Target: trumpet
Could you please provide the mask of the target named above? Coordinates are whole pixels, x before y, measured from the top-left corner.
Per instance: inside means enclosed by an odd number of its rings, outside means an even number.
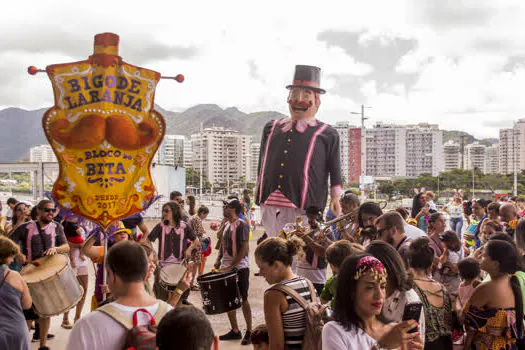
[[[352,222],[355,222],[357,219],[357,212],[354,211],[329,221],[320,224],[320,228],[309,231],[307,234],[317,231],[319,231],[321,236],[325,236],[328,229],[333,225],[342,223],[346,220],[345,226]],[[305,232],[306,228],[303,224],[302,216],[298,216],[296,219],[296,223],[289,223],[285,224],[282,230],[278,234],[279,238],[288,239],[295,235],[299,232]]]

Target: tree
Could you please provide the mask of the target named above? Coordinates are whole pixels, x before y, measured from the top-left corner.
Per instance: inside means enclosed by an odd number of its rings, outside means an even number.
[[[200,173],[194,169],[192,168],[186,168],[186,186],[198,188],[200,187]],[[203,189],[208,190],[212,189],[211,188],[211,183],[205,178],[203,178]]]
[[[387,194],[390,198],[396,190],[396,188],[393,183],[392,181],[383,181],[378,185],[377,189],[380,193],[385,194]]]

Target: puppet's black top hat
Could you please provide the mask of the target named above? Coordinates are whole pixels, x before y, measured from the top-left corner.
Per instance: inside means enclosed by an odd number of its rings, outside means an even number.
[[[326,91],[320,88],[320,78],[321,70],[319,67],[303,65],[296,65],[295,69],[295,73],[293,83],[294,84],[286,86],[287,90],[295,87],[306,88],[312,89],[321,94],[324,94]]]

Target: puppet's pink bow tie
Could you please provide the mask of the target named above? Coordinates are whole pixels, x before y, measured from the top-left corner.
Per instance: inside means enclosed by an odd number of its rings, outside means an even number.
[[[304,133],[309,126],[312,127],[317,125],[317,120],[313,119],[314,120],[298,120],[294,122],[291,118],[284,118],[280,121],[281,131],[284,132],[289,132],[295,122],[296,125],[295,128],[297,132]]]

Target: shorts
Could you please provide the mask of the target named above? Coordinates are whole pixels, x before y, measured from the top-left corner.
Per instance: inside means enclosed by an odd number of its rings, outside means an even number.
[[[237,271],[238,283],[238,287],[243,301],[247,301],[248,299],[249,282],[250,274],[250,269],[248,268],[244,268]]]

